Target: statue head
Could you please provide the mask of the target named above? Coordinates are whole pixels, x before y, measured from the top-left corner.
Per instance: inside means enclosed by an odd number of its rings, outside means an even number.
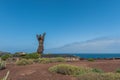
[[[37,33],[36,38],[37,36],[38,41],[43,40],[44,40],[44,38],[46,34],[45,31],[44,33],[39,35]]]

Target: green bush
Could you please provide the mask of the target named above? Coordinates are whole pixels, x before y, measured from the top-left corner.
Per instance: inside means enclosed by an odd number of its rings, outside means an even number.
[[[92,71],[92,69],[90,68],[84,67],[80,67],[67,64],[58,64],[60,65],[56,65],[54,66],[49,68],[50,73],[51,72],[58,73],[66,75],[74,75],[75,76],[87,73]]]
[[[38,63],[40,63],[40,58],[36,59],[33,59],[33,62]]]
[[[104,71],[100,69],[94,68],[93,67],[92,71],[98,73],[103,73]]]
[[[101,73],[103,74],[95,73],[87,73],[89,74],[84,74],[79,76],[78,79],[79,80],[120,80],[120,74],[116,73]]]
[[[60,57],[56,57],[58,58],[44,58],[34,59],[34,62],[39,63],[48,63],[61,62],[65,62],[65,59]]]
[[[66,62],[65,58],[59,57],[55,57],[57,58],[51,58],[51,61],[54,62]]]
[[[26,65],[33,64],[33,60],[29,59],[22,59],[18,61],[15,63],[18,65]]]
[[[25,56],[23,56],[23,58],[28,59],[37,59],[41,56],[37,53],[32,53],[30,54],[25,54]]]
[[[51,63],[52,62],[50,58],[39,58],[38,61],[38,63]]]
[[[5,61],[1,61],[0,59],[0,70],[7,68],[6,67],[6,62]]]
[[[101,80],[101,75],[96,73],[89,73],[82,75],[78,76],[78,80]]]
[[[6,54],[2,56],[1,57],[2,60],[6,60],[12,56],[10,54]]]
[[[88,58],[88,61],[94,62],[95,60],[92,58]]]
[[[119,67],[116,71],[116,73],[120,73],[120,69]]]

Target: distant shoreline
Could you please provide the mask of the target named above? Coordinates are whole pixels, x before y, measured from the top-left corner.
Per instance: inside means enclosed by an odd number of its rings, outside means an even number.
[[[57,54],[53,53],[55,54],[44,54],[44,56],[55,57],[78,57],[86,59],[90,58],[99,59],[114,59],[112,58],[116,59],[120,59],[120,53],[108,53],[102,54],[104,53],[100,54],[96,53],[97,54],[93,53],[80,53],[72,54],[74,53],[68,54],[64,53],[66,54],[60,53],[62,54]]]

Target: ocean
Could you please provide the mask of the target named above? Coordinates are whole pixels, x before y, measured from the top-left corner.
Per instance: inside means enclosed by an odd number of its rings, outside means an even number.
[[[41,56],[46,57],[63,57],[74,56],[82,58],[87,58],[85,59],[90,58],[103,58],[101,59],[106,58],[120,58],[120,53],[103,53],[105,54],[101,53],[102,54],[98,53],[73,53],[75,54],[71,53],[72,54],[68,53],[61,53],[63,54],[57,53],[53,53],[55,54],[44,54]]]
[[[77,56],[81,58],[120,58],[120,54],[118,52],[117,54],[115,53],[116,54],[112,53],[108,54],[109,53],[106,54],[102,54],[104,53],[100,54],[95,53],[97,54],[93,53],[95,54],[90,53],[92,54],[88,53],[87,54],[83,53],[85,54],[79,53],[81,54],[73,54],[71,55]]]

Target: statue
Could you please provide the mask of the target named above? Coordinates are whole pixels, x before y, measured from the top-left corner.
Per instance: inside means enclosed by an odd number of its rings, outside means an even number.
[[[43,35],[40,34],[40,35],[37,34],[36,36],[39,43],[39,45],[37,51],[38,54],[42,54],[44,50],[44,40],[46,33],[41,34]]]

